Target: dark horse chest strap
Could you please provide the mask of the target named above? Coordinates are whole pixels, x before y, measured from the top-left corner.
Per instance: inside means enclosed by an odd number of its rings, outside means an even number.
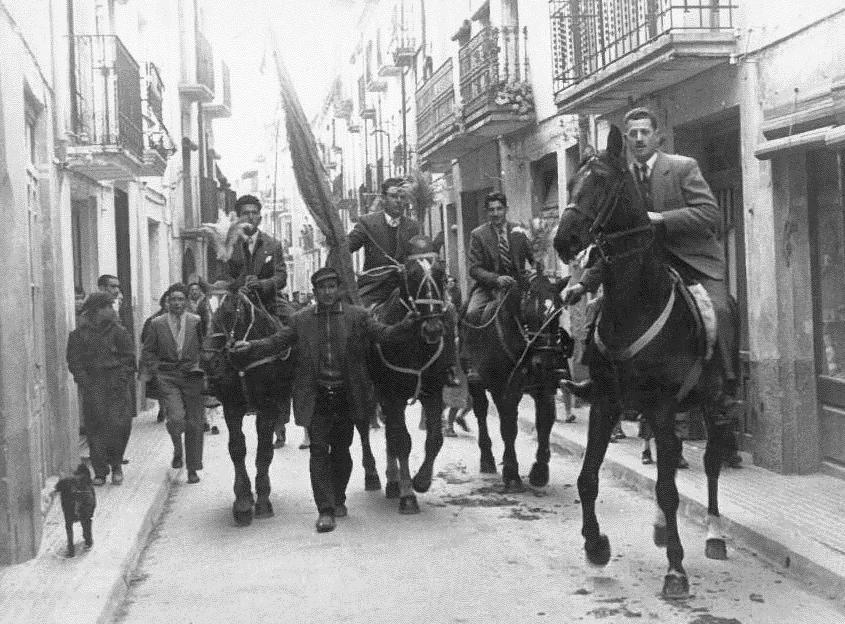
[[[601,312],[595,324],[594,337],[596,347],[606,359],[612,362],[622,362],[632,359],[657,337],[665,326],[674,306],[676,298],[676,290],[680,291],[696,322],[696,335],[700,344],[705,334],[702,320],[697,307],[679,275],[674,269],[669,268],[672,284],[669,297],[666,304],[660,314],[646,331],[630,345],[622,349],[611,349],[603,342],[599,330]],[[696,385],[703,371],[706,349],[706,344],[703,348],[699,348],[699,352],[693,365],[688,372],[681,386],[675,396],[676,401],[680,403]]]

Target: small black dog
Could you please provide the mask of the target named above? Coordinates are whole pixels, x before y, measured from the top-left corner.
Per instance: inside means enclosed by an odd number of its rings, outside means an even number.
[[[55,488],[59,493],[64,516],[67,538],[67,557],[73,557],[75,553],[73,530],[73,524],[78,521],[81,525],[86,548],[90,548],[93,544],[92,527],[92,519],[96,504],[96,497],[92,482],[91,474],[86,464],[80,463],[71,476],[60,479]]]

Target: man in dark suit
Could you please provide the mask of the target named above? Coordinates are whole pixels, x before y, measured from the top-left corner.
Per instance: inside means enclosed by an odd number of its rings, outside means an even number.
[[[702,175],[695,159],[679,155],[667,154],[659,150],[661,139],[656,116],[646,108],[634,108],[625,117],[625,135],[630,157],[630,168],[648,210],[668,263],[678,271],[685,281],[700,283],[709,294],[717,314],[718,330],[718,348],[727,384],[721,402],[726,413],[743,408],[742,402],[734,399],[737,383],[736,367],[737,345],[735,320],[730,308],[726,277],[726,267],[722,242],[722,214],[708,185]],[[585,292],[594,292],[602,282],[604,265],[600,262],[584,273],[581,282],[567,287],[563,293],[565,304],[576,302]]]
[[[364,272],[397,263],[403,265],[407,257],[410,239],[421,233],[419,223],[403,215],[406,202],[403,188],[404,180],[400,178],[389,178],[382,183],[381,191],[380,210],[360,216],[348,237],[350,253],[364,248]],[[382,303],[387,300],[398,285],[397,275],[393,273],[383,276],[365,274],[358,281],[359,293],[365,306]]]
[[[317,303],[296,312],[290,319],[290,326],[281,328],[273,337],[234,344],[237,352],[251,351],[261,355],[276,353],[295,343],[297,354],[297,364],[293,387],[294,410],[307,426],[310,434],[310,470],[313,495],[319,514],[316,526],[318,533],[335,529],[335,518],[347,516],[345,493],[353,465],[350,450],[356,420],[367,422],[375,404],[373,389],[366,365],[367,354],[372,341],[383,342],[399,338],[414,322],[410,312],[402,322],[392,326],[382,325],[364,308],[343,303],[340,298],[340,279],[336,269],[325,267],[314,273],[311,278]]]
[[[484,307],[495,299],[495,291],[510,289],[525,271],[526,265],[533,265],[534,259],[527,233],[519,226],[507,220],[508,206],[506,196],[498,191],[485,196],[485,208],[490,222],[477,227],[471,232],[468,256],[469,274],[475,281],[470,293],[466,315],[470,322],[476,322]]]
[[[235,210],[240,220],[246,224],[244,232],[248,239],[235,245],[232,255],[227,264],[229,278],[257,291],[263,303],[269,308],[276,305],[277,292],[286,286],[286,267],[284,251],[280,241],[258,229],[262,219],[260,200],[252,195],[243,195],[235,202]]]
[[[204,411],[203,390],[203,373],[199,366],[201,343],[201,322],[199,316],[187,311],[188,303],[188,288],[183,284],[174,284],[167,291],[168,313],[154,318],[150,321],[149,330],[144,338],[141,357],[142,365],[142,378],[148,381],[154,376],[157,380],[160,396],[165,406],[166,427],[175,447],[171,464],[173,468],[182,468],[184,458],[188,471],[187,483],[196,483],[200,481],[197,471],[202,469]],[[184,454],[182,436],[184,432]]]

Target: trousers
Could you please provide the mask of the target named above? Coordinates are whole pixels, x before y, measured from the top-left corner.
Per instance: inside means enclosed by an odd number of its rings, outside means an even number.
[[[182,449],[182,435],[184,433],[185,463],[188,470],[202,470],[204,424],[204,416],[203,379],[201,375],[186,374],[177,372],[171,373],[159,372],[158,377],[159,388],[165,408],[167,430],[173,440],[178,454]]]
[[[331,396],[318,392],[313,415],[309,426],[310,442],[310,476],[314,500],[319,512],[333,514],[336,506],[345,503],[347,486],[351,475],[353,463],[350,451],[354,433],[354,421],[349,409],[350,397],[344,392]]]

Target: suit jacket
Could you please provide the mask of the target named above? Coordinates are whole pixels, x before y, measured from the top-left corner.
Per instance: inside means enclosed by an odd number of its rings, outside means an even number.
[[[726,270],[723,247],[721,243],[722,229],[722,214],[710,189],[703,177],[695,159],[679,155],[668,154],[659,151],[650,178],[650,188],[653,204],[652,210],[663,214],[665,230],[663,245],[671,263],[678,261],[711,279],[724,280]],[[602,263],[598,263],[585,273],[581,281],[589,291],[594,292],[601,282],[604,268]]]
[[[392,228],[386,223],[384,210],[362,215],[348,236],[350,252],[354,252],[363,247],[365,249],[364,270],[393,264],[373,242],[370,237],[388,254],[399,263],[404,263],[408,253],[410,239],[421,233],[418,222],[401,215],[398,228]]]
[[[345,384],[351,399],[351,413],[356,420],[367,421],[375,406],[374,391],[367,367],[367,359],[372,342],[384,342],[401,338],[413,321],[404,321],[392,326],[381,324],[365,309],[358,306],[341,303],[339,330],[334,335],[333,347],[341,354],[337,361],[342,362]],[[303,423],[310,423],[315,407],[317,383],[322,351],[321,341],[323,334],[321,324],[326,322],[325,314],[318,314],[316,305],[311,305],[296,312],[290,319],[290,326],[282,327],[274,336],[253,341],[253,353],[262,356],[282,351],[290,345],[295,345],[296,366],[293,387],[293,409]]]
[[[185,315],[185,337],[181,357],[179,357],[177,346],[168,321],[169,313],[151,319],[148,332],[144,338],[141,357],[142,369],[142,375],[147,378],[157,375],[197,373],[200,369],[199,362],[202,338],[200,317],[188,311]]]
[[[513,270],[509,273],[505,272],[500,265],[500,261],[498,235],[495,227],[489,222],[476,228],[471,232],[468,256],[469,274],[478,284],[491,288],[496,286],[496,281],[499,276],[509,274],[517,278],[524,271],[526,262],[530,264],[534,262],[533,254],[528,237],[524,230],[513,223],[507,222],[505,226],[508,234],[509,249]]]
[[[258,287],[265,302],[274,301],[278,290],[282,290],[286,285],[286,265],[284,251],[280,242],[264,232],[259,230],[254,252],[250,257],[246,243],[236,244],[231,257],[227,264],[228,275],[230,279],[244,278],[249,275],[255,275],[258,279]]]

